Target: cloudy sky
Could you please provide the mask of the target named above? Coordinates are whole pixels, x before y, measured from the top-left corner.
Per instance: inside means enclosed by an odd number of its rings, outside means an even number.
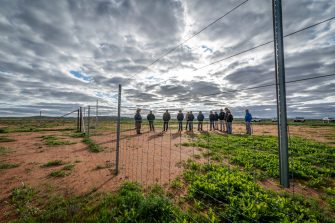
[[[273,117],[276,113],[275,86],[231,93],[223,92],[275,83],[273,45],[272,43],[249,52],[200,69],[206,65],[273,39],[271,0],[250,0],[234,11],[154,64],[147,68],[151,63],[219,17],[244,1],[242,0],[97,0],[0,0],[0,116],[23,116],[38,115],[41,109],[45,115],[61,115],[80,106],[93,105],[99,100],[101,115],[116,114],[118,84],[122,84],[122,115],[132,115],[137,107],[153,110],[158,114],[166,108],[170,109],[173,113],[179,109],[206,112],[228,106],[237,117],[242,115],[245,108],[249,108],[256,117]],[[284,39],[285,49],[286,77],[287,81],[335,73],[335,19],[288,37]],[[318,117],[335,116],[335,76],[287,84],[288,116]],[[284,35],[335,16],[335,0],[283,0],[283,21]]]

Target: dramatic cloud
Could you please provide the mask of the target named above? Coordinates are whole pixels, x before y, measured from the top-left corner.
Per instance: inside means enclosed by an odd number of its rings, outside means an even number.
[[[206,116],[210,110],[217,110],[223,107],[230,107],[236,117],[241,116],[247,106],[256,117],[274,117],[276,113],[276,100],[275,85],[259,88],[257,86],[275,84],[273,42],[246,53],[227,59],[225,58],[273,39],[272,20],[272,2],[263,0],[250,0],[215,24],[175,49],[174,47],[195,34],[204,27],[242,2],[234,0],[223,1],[219,0],[202,1],[198,0],[98,0],[94,1],[84,0],[2,0],[0,11],[0,87],[1,107],[0,116],[23,116],[38,115],[41,109],[45,115],[56,116],[75,110],[78,106],[95,105],[97,98],[101,107],[101,115],[116,115],[118,85],[122,84],[122,114],[130,117],[138,106],[145,112],[152,109],[159,117],[166,108],[175,113],[180,109],[196,111],[202,110]],[[284,38],[286,71],[287,93],[288,115],[310,118],[335,117],[335,80],[334,76],[295,82],[295,80],[331,74],[335,72],[335,19]],[[333,1],[308,0],[294,1],[285,0],[283,4],[283,22],[284,34],[288,34],[333,16],[335,11]],[[223,60],[210,66],[203,66],[222,59]]]

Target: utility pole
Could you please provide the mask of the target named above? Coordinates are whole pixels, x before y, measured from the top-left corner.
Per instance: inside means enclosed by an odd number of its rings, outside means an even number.
[[[283,187],[288,188],[289,186],[289,173],[288,150],[288,145],[287,122],[286,97],[285,76],[284,50],[283,38],[282,17],[282,7],[281,0],[272,0],[273,12],[273,20],[274,42],[275,66],[276,86],[277,106],[278,128],[279,159],[280,175],[280,183]]]
[[[80,111],[78,107],[77,114],[77,132],[81,131],[80,130],[80,126],[79,128],[80,124]]]
[[[119,84],[118,101],[118,110],[117,127],[117,133],[116,150],[116,160],[115,171],[115,175],[118,175],[119,169],[119,155],[120,139],[120,124],[121,116],[120,118],[121,108],[121,84]]]
[[[79,131],[82,132],[82,117],[83,119],[82,114],[82,107],[80,107],[79,110]]]

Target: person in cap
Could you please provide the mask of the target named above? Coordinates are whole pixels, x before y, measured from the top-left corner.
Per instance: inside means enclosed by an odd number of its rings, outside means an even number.
[[[135,121],[135,126],[137,134],[141,134],[141,126],[142,118],[140,112],[142,111],[139,109],[138,108],[134,117]]]
[[[246,109],[245,112],[246,112],[245,117],[246,130],[247,134],[251,135],[252,133],[251,126],[252,116],[248,109]]]
[[[163,127],[163,131],[167,131],[169,127],[169,122],[171,118],[171,116],[169,112],[168,111],[167,109],[166,111],[163,115],[163,120],[164,124]]]
[[[220,109],[219,117],[219,121],[220,131],[225,131],[225,120],[224,122],[225,116],[225,111],[224,113],[223,109]]]
[[[186,132],[188,129],[188,120],[189,112],[187,112],[185,117],[186,123],[186,127],[185,125]]]
[[[198,123],[198,131],[203,131],[203,124],[204,116],[200,110],[199,113],[197,117]]]
[[[178,131],[182,131],[183,129],[182,123],[184,119],[184,113],[183,115],[182,110],[179,110],[179,113],[177,115],[178,127]]]
[[[151,110],[147,116],[147,119],[149,123],[150,131],[155,131],[154,124],[155,116],[152,112]]]
[[[232,129],[233,115],[232,115],[230,110],[228,109],[227,113],[226,111],[227,117],[226,121],[227,123],[227,134],[232,134]]]
[[[191,110],[188,116],[189,130],[189,131],[193,131],[193,124],[194,116]]]
[[[209,119],[210,123],[210,131],[211,131],[215,129],[214,120],[215,122],[215,116],[213,112],[214,111],[210,111]]]

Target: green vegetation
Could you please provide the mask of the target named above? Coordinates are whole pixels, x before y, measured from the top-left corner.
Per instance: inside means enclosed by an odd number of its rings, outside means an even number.
[[[97,153],[102,151],[103,149],[91,139],[89,137],[85,137],[83,140],[83,144],[84,142],[87,146],[88,144],[88,148],[90,152],[92,152]]]
[[[6,137],[0,136],[0,143],[3,142],[10,142],[17,141],[15,139]]]
[[[15,168],[19,166],[19,164],[12,163],[8,163],[1,161],[0,162],[0,170],[8,169]]]
[[[55,136],[54,136],[48,135],[50,136],[42,136],[42,138],[46,145],[50,146],[67,145],[75,144],[75,142],[63,141],[62,141]]]
[[[322,211],[316,202],[311,199],[307,200],[302,197],[296,196],[293,197],[287,194],[279,193],[264,189],[256,183],[251,175],[238,169],[215,164],[198,164],[190,161],[187,165],[187,170],[184,174],[184,178],[188,184],[188,196],[187,200],[204,212],[210,208],[213,210],[215,222],[220,222],[228,220],[235,222],[328,222],[335,222],[327,214]]]
[[[49,175],[53,177],[64,177],[69,175],[69,173],[63,170],[63,169],[61,170],[56,170],[52,171]]]
[[[12,152],[14,151],[10,148],[6,147],[4,147],[0,146],[0,155],[5,155]]]
[[[279,177],[279,167],[277,138],[273,136],[239,136],[235,135],[223,136],[213,134],[198,135],[197,141],[193,142],[183,143],[187,146],[197,146],[210,149],[204,155],[210,156],[213,160],[227,160],[232,163],[242,166],[253,171],[255,168],[264,171],[267,175],[261,174],[265,177]],[[291,136],[289,148],[290,160],[289,159],[290,170],[295,179],[300,179],[304,181],[310,186],[314,188],[318,188],[329,185],[334,180],[335,172],[335,152],[334,148],[326,144]]]
[[[125,182],[116,193],[98,194],[91,194],[81,197],[75,197],[65,198],[61,196],[51,197],[46,204],[41,201],[41,204],[32,202],[33,200],[38,201],[38,197],[30,187],[19,188],[12,191],[12,202],[18,210],[16,222],[144,222],[191,222],[190,215],[193,219],[198,216],[185,213],[179,208],[173,204],[169,198],[164,195],[163,190],[158,187],[153,187],[153,189],[147,193],[144,193],[138,184]],[[21,196],[16,196],[18,190]]]
[[[50,161],[40,166],[43,167],[47,167],[60,166],[64,164],[62,160],[52,160],[54,161]]]
[[[85,137],[86,134],[85,133],[77,132],[70,135],[70,136],[74,138],[81,138]]]
[[[72,170],[73,169],[75,165],[73,164],[68,164],[64,165],[65,166],[61,169],[64,170]]]

